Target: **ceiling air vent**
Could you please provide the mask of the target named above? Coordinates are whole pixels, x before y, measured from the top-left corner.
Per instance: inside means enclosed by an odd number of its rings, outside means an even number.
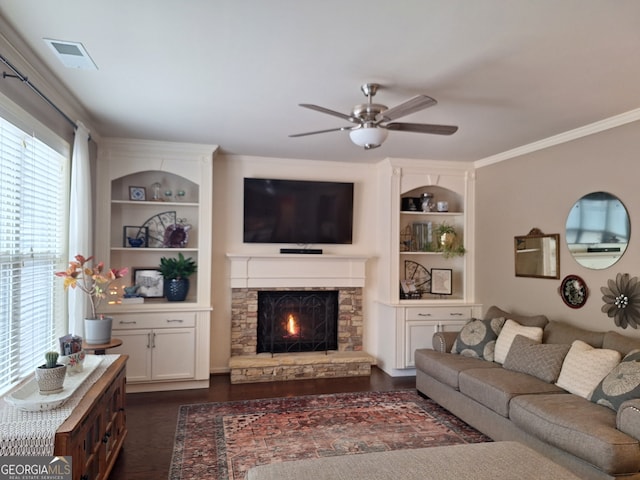
[[[44,40],[54,53],[66,67],[78,69],[90,69],[97,70],[97,66],[93,61],[82,44],[78,42],[73,42],[48,39],[45,38]]]

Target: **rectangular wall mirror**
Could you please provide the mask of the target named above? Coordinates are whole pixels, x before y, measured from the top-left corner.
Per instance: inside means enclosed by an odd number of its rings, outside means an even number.
[[[559,234],[544,234],[538,229],[533,228],[528,235],[514,237],[515,255],[515,276],[520,277],[526,277],[560,279],[559,238]]]

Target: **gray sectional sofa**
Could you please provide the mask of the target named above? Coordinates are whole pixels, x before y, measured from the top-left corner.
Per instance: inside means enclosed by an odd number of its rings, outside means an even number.
[[[624,336],[615,332],[595,332],[581,329],[556,321],[550,321],[544,316],[524,316],[506,312],[494,306],[486,312],[484,326],[491,319],[508,319],[519,328],[542,329],[541,346],[519,334],[512,339],[506,358],[502,352],[501,363],[483,358],[475,358],[455,332],[439,332],[434,335],[434,349],[420,349],[415,352],[417,390],[496,441],[514,440],[523,443],[565,467],[583,479],[640,479],[640,399],[631,399],[639,389],[631,392],[617,404],[610,404],[605,395],[599,401],[596,392],[585,397],[580,391],[580,378],[569,378],[569,366],[564,369],[569,358],[580,359],[578,346],[586,344],[589,354],[619,355],[619,361],[631,358],[635,349],[640,349],[640,340]],[[537,359],[519,357],[537,352],[542,353]],[[484,354],[498,355],[497,345],[494,350],[486,348]],[[607,378],[612,378],[624,363],[619,363]],[[558,350],[565,349],[558,366]],[[450,353],[453,347],[458,353]]]

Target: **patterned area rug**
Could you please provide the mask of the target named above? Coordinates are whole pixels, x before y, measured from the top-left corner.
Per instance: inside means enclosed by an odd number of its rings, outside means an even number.
[[[466,424],[430,400],[422,397],[412,390],[352,393],[218,403],[184,405],[180,407],[174,449],[169,476],[169,480],[242,480],[247,470],[256,465],[310,458],[490,441],[490,439]]]

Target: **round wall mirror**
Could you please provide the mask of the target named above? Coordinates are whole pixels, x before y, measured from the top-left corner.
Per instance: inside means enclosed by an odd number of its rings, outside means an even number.
[[[582,197],[572,207],[566,220],[566,240],[568,248],[574,259],[582,266],[592,269],[605,269],[616,263],[626,250],[630,236],[630,223],[628,213],[622,202],[615,196],[606,192],[593,192]]]

